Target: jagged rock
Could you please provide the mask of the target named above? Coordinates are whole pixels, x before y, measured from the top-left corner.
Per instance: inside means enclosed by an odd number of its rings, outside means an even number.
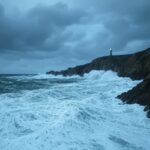
[[[129,104],[138,103],[138,104],[146,106],[144,110],[145,111],[149,112],[147,114],[148,117],[150,117],[150,79],[145,79],[144,81],[139,84],[131,90],[122,94],[117,97],[123,100],[123,101]]]

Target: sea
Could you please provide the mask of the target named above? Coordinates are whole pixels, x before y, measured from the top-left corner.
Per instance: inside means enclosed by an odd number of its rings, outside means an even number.
[[[34,75],[0,75],[0,150],[150,150],[150,120],[146,116],[146,112],[143,111],[144,107],[136,104],[129,105],[124,103],[116,97],[118,95],[131,89],[142,81],[133,81],[129,78],[118,77],[117,73],[110,71],[91,71],[90,73],[86,74],[82,77],[76,75],[76,76],[67,77],[42,74]]]

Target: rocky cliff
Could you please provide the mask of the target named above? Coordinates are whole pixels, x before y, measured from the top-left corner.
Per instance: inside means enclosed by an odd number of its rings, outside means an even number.
[[[144,111],[148,111],[147,116],[150,117],[150,48],[147,49],[142,51],[134,54],[126,55],[107,56],[98,58],[87,64],[71,68],[66,69],[68,70],[56,71],[51,71],[47,72],[47,74],[60,75],[66,76],[77,75],[75,74],[82,76],[85,74],[83,73],[88,73],[92,70],[111,70],[117,72],[119,76],[124,77],[129,77],[134,80],[144,79],[143,80],[143,82],[139,84],[131,90],[118,96],[118,98],[122,99],[124,102],[131,103],[138,103],[138,104],[146,106]]]

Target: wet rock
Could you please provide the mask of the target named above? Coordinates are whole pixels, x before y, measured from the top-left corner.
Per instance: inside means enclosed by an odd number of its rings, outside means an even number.
[[[150,118],[150,109],[147,113],[147,117]]]
[[[144,110],[145,111],[147,111],[147,116],[149,116],[150,118],[150,79],[145,79],[145,80],[132,89],[127,92],[124,93],[118,96],[118,98],[122,99],[123,101],[128,103],[130,104],[137,103],[141,105],[146,106]]]

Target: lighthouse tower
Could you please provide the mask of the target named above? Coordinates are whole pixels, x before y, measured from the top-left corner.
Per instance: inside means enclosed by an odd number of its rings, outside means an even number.
[[[110,56],[112,56],[112,48],[109,49],[110,53]]]

